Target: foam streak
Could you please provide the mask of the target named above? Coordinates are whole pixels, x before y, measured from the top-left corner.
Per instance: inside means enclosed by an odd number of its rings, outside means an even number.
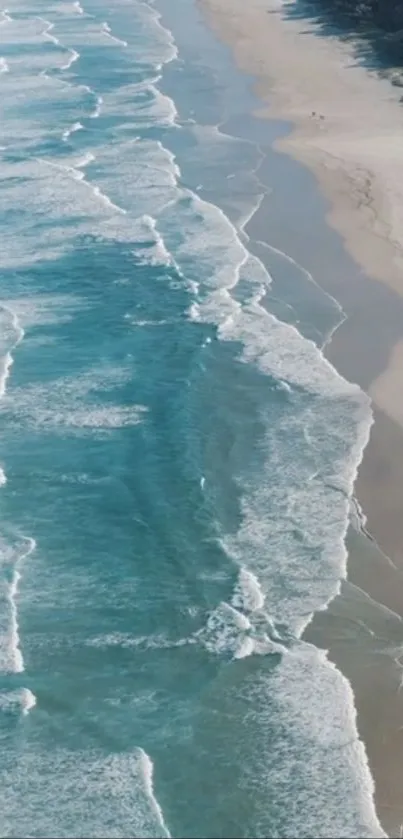
[[[127,48],[128,44],[126,41],[119,38],[113,35],[110,28],[108,23],[105,21],[102,25],[103,31],[106,36],[118,44]]]
[[[54,24],[47,20],[41,17],[37,17],[41,22],[45,24],[45,29],[42,34],[45,37],[59,47],[60,42],[55,36],[51,34],[54,28]]]
[[[78,161],[75,167],[57,164],[51,161],[37,159],[47,166],[55,169],[61,172],[66,172],[73,179],[81,183],[87,188],[92,191],[93,195],[97,198],[101,200],[103,204],[118,213],[126,215],[126,210],[118,205],[114,204],[110,198],[105,194],[101,190],[98,186],[94,186],[85,179],[85,173],[80,170],[83,168],[95,159],[94,155],[92,153],[88,153],[82,160]]]
[[[69,50],[69,58],[66,63],[61,66],[60,70],[65,70],[69,69],[72,65],[74,63],[79,59],[80,55],[76,50],[72,49],[73,50]]]
[[[11,552],[11,558],[8,557],[8,550],[5,545],[3,549],[4,569],[11,565],[11,570],[8,582],[6,580],[5,599],[8,606],[9,618],[9,625],[6,631],[6,647],[3,653],[2,670],[18,673],[24,671],[24,665],[19,640],[17,603],[18,589],[21,576],[19,569],[21,563],[35,549],[35,541],[29,537],[24,537],[22,546],[16,549],[17,553]],[[0,369],[0,398],[5,396],[7,383],[13,361],[11,350],[18,346],[23,339],[24,332],[17,315],[10,307],[3,303],[0,310],[6,317],[14,335],[14,340],[10,349],[6,351],[3,357]],[[6,482],[6,475],[2,469],[0,485],[4,486]]]
[[[20,647],[17,602],[19,582],[21,578],[21,574],[18,568],[21,562],[29,556],[36,547],[36,542],[31,538],[25,537],[25,545],[16,562],[13,573],[7,596],[10,610],[10,637],[11,647],[9,657],[9,666],[13,673],[20,673],[24,671],[24,665],[22,653]]]
[[[103,100],[102,96],[98,95],[97,97],[96,95],[96,104],[94,110],[90,115],[90,119],[95,119],[99,117],[100,116],[101,108],[103,101]]]
[[[153,772],[154,768],[151,760],[147,753],[141,748],[139,748],[140,758],[140,763],[142,771],[145,789],[151,805],[160,825],[164,835],[168,839],[170,839],[170,833],[164,821],[163,813],[154,793],[153,782]]]
[[[10,22],[12,21],[12,17],[8,14],[8,9],[5,9],[0,12],[1,17],[2,15],[2,20],[0,20],[0,25],[4,25],[5,23]]]
[[[62,141],[67,142],[70,136],[74,133],[78,131],[83,129],[83,125],[79,122],[76,122],[69,128],[64,131],[62,135]]]

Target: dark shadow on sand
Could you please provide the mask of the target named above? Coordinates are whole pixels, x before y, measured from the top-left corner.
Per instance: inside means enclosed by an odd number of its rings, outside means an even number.
[[[324,36],[338,37],[339,39],[353,44],[356,59],[368,69],[377,71],[380,75],[390,77],[393,84],[403,88],[403,0],[350,0],[290,0],[283,7],[283,16],[306,22],[308,31],[314,24],[316,32]]]

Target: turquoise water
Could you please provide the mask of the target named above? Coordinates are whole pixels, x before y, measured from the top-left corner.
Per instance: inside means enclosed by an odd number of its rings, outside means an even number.
[[[371,425],[370,407],[361,390],[339,377],[320,352],[344,313],[285,252],[249,239],[246,224],[270,190],[266,149],[253,136],[229,134],[222,126],[245,119],[254,102],[248,84],[203,25],[192,1],[154,5],[130,0],[46,3],[14,0],[0,18],[1,280],[0,522],[1,555],[0,668],[0,835],[10,837],[189,837],[380,836],[364,749],[356,733],[352,690],[323,653],[300,638],[314,611],[326,607],[346,573],[345,536],[354,477]]]

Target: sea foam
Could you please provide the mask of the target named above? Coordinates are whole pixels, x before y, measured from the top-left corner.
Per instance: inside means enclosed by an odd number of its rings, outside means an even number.
[[[7,713],[19,713],[26,717],[36,704],[36,698],[30,689],[23,688],[8,692],[0,692],[0,712]]]
[[[31,751],[27,749],[19,755],[18,766],[15,761],[9,764],[0,793],[0,803],[2,831],[13,831],[20,836],[29,835],[34,821],[40,836],[66,835],[66,829],[83,836],[101,836],[105,834],[118,837],[139,836],[149,839],[169,839],[170,834],[154,787],[154,767],[151,757],[143,748],[133,748],[124,752],[105,755],[101,748],[74,749],[62,748],[56,741],[50,749],[35,741]],[[17,800],[24,801],[24,807],[13,808],[13,814],[10,819],[9,799],[13,795]],[[34,771],[34,765],[40,766],[40,772]]]
[[[310,732],[302,756],[317,780],[330,779],[322,807],[330,830],[334,829],[334,813],[329,806],[336,786],[325,749],[347,750],[349,789],[342,785],[340,812],[354,783],[359,801],[372,806],[372,788],[364,751],[356,736],[352,691],[322,655],[298,640],[314,609],[322,608],[337,591],[346,566],[345,535],[353,483],[371,422],[370,405],[358,388],[342,380],[313,343],[305,341],[294,328],[280,322],[264,308],[263,299],[272,279],[261,262],[250,255],[243,230],[258,200],[239,218],[238,227],[230,222],[224,212],[183,186],[177,159],[158,139],[127,139],[133,127],[137,135],[150,125],[176,131],[176,107],[158,88],[158,70],[177,57],[177,49],[158,12],[147,4],[135,5],[128,49],[105,50],[114,55],[134,55],[150,69],[142,89],[129,87],[112,93],[88,85],[70,84],[76,65],[65,83],[51,74],[36,78],[29,89],[35,96],[35,118],[12,126],[9,143],[30,144],[48,136],[47,115],[38,108],[44,92],[75,101],[74,112],[65,113],[64,125],[81,126],[87,117],[117,119],[116,102],[122,104],[121,123],[111,136],[124,142],[100,141],[102,119],[77,139],[82,142],[92,132],[98,139],[97,150],[86,149],[70,158],[30,158],[6,168],[8,208],[28,208],[28,219],[4,245],[3,263],[13,267],[62,252],[81,234],[130,243],[135,258],[177,268],[178,286],[191,292],[188,319],[214,325],[219,342],[238,347],[238,361],[250,365],[282,388],[291,408],[282,428],[293,442],[292,459],[287,457],[285,436],[268,424],[261,442],[261,469],[253,475],[240,475],[240,525],[236,534],[221,533],[221,543],[234,567],[234,592],[207,612],[204,627],[185,642],[200,645],[207,654],[245,660],[253,654],[281,656],[275,682],[250,683],[249,705],[263,695],[265,708],[274,695],[280,711],[284,707],[283,727],[292,724],[296,742],[303,731]],[[142,749],[104,761],[103,756],[63,752],[57,749],[40,755],[41,783],[22,755],[11,781],[12,794],[20,793],[25,803],[13,828],[23,835],[34,815],[29,806],[46,787],[48,798],[38,816],[37,832],[51,833],[62,817],[71,824],[73,802],[81,802],[82,830],[103,830],[110,800],[116,808],[115,821],[127,835],[169,835],[154,792],[152,761]],[[105,381],[99,371],[90,371],[85,382],[73,376],[14,389],[10,401],[5,392],[12,359],[8,345],[3,356],[2,391],[12,424],[37,428],[78,432],[116,429],[146,419],[146,406],[110,404],[101,407],[90,390]],[[11,671],[23,669],[18,632],[17,599],[22,563],[35,543],[22,541],[22,551],[8,554],[4,591],[11,620],[7,625]],[[82,28],[74,44],[105,43],[112,35],[97,21],[88,22],[79,3],[73,4]],[[255,780],[264,786],[264,801],[277,776],[268,776],[270,744],[262,742],[269,727],[260,726],[261,765]],[[301,812],[308,829],[315,832],[316,822],[310,822],[309,796],[299,790],[295,808],[295,831],[299,831]],[[53,42],[64,58],[66,48],[53,33],[54,24],[41,18],[41,38]],[[30,221],[38,216],[49,221],[38,255],[38,233]],[[96,101],[92,111],[81,107],[80,88]],[[284,773],[294,771],[295,765],[278,745]],[[138,110],[130,122],[130,94],[136,90]],[[57,126],[58,136],[68,141],[74,129]],[[82,170],[97,158],[93,182]],[[316,687],[312,703],[307,709],[306,684]],[[229,140],[216,134],[223,160]],[[61,782],[74,792],[67,801],[61,794]],[[28,78],[22,78],[19,94],[27,88]],[[327,719],[323,731],[317,729],[317,720]],[[11,83],[14,72],[3,78],[4,85]],[[3,22],[12,25],[10,16],[3,12]],[[281,579],[273,583],[273,566]],[[298,729],[303,709],[308,713]],[[12,102],[17,90],[8,88]]]
[[[1,550],[2,556],[0,564],[0,596],[3,603],[0,627],[0,673],[20,673],[24,671],[24,663],[20,645],[17,603],[19,585],[21,578],[21,570],[23,562],[35,548],[35,541],[30,538],[23,538],[20,544],[14,545],[4,540]]]

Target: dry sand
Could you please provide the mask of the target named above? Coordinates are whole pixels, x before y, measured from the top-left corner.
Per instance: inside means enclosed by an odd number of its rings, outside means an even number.
[[[262,105],[258,115],[286,119],[294,125],[290,134],[276,143],[276,148],[310,166],[329,202],[328,222],[340,233],[349,252],[366,276],[389,286],[388,304],[378,310],[372,294],[334,337],[327,354],[343,374],[365,386],[373,399],[375,422],[355,487],[375,544],[359,536],[353,537],[349,557],[349,582],[327,612],[315,619],[310,635],[325,645],[352,682],[358,707],[358,727],[365,741],[376,784],[376,802],[380,818],[389,836],[401,836],[403,819],[403,694],[400,690],[402,668],[399,661],[403,645],[403,327],[399,314],[403,292],[403,107],[399,102],[402,91],[359,63],[353,44],[341,42],[336,36],[322,36],[309,20],[293,18],[280,0],[201,0],[211,27],[232,49],[239,67],[255,77]],[[376,630],[368,629],[368,652],[358,664],[352,633],[346,635],[346,624],[358,624],[355,615],[361,596],[367,612],[366,626],[375,620]],[[381,323],[376,336],[371,330],[371,323]],[[386,604],[396,615],[379,608],[377,603]],[[360,594],[359,589],[369,593],[373,601]],[[340,286],[340,303],[347,291]],[[396,647],[389,643],[391,630]]]

